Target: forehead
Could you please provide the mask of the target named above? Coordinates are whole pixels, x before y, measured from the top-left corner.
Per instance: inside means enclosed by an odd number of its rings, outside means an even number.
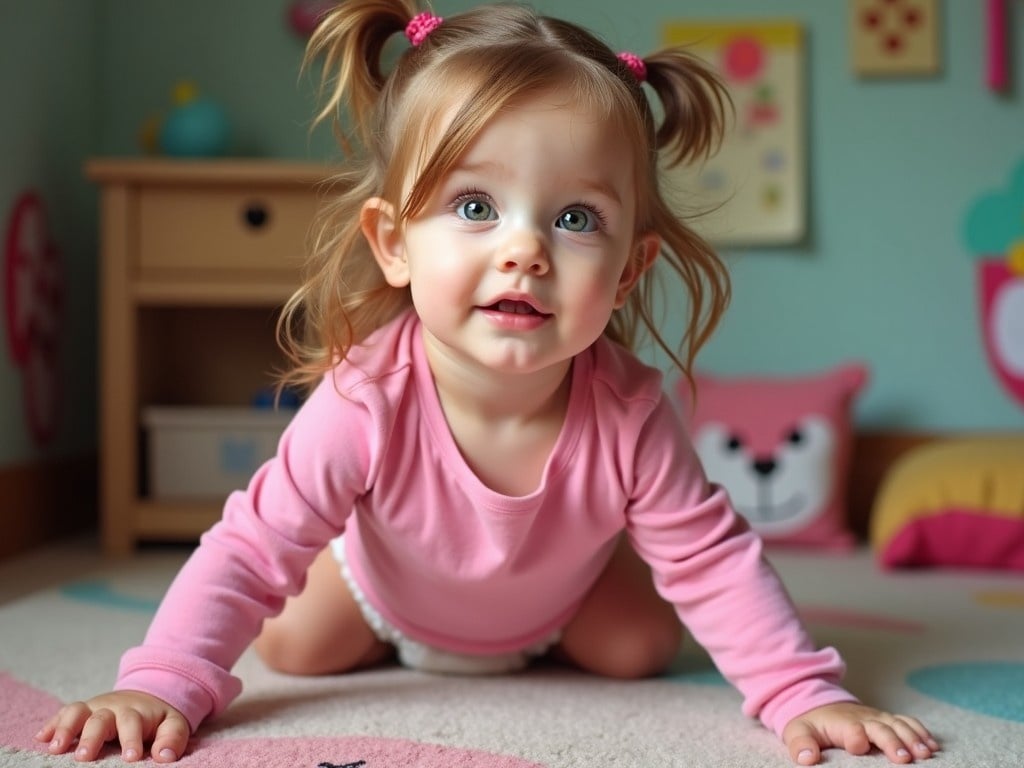
[[[605,175],[630,169],[634,161],[626,134],[618,122],[608,119],[604,111],[579,101],[561,91],[553,91],[506,105],[483,126],[456,161],[452,170],[491,165],[513,170],[540,164],[564,171],[575,168],[583,175]]]
[[[416,125],[406,124],[400,136],[407,142],[404,189],[415,187],[410,212],[418,207],[417,203],[455,169],[479,161],[481,153],[499,154],[503,160],[514,163],[525,159],[515,157],[513,144],[523,153],[538,154],[561,149],[589,158],[588,162],[635,167],[643,140],[642,134],[612,94],[605,93],[592,83],[588,87],[556,81],[539,90],[508,95],[493,92],[481,101],[481,89],[468,86],[445,89],[445,98],[408,106],[410,117]]]

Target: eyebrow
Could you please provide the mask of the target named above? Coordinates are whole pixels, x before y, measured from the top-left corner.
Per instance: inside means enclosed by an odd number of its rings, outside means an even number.
[[[482,160],[471,163],[459,164],[453,169],[453,173],[463,172],[468,173],[494,174],[500,177],[511,176],[510,168],[500,161]],[[601,178],[574,178],[574,183],[586,189],[603,196],[611,200],[618,205],[622,204],[621,196],[615,186]]]

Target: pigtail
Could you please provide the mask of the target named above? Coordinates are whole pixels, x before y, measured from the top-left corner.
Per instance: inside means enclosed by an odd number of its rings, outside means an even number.
[[[621,325],[627,339],[633,340],[639,325],[643,327],[692,384],[692,370],[696,355],[709,339],[729,304],[731,291],[727,269],[711,245],[686,223],[683,216],[672,210],[661,194],[650,201],[647,226],[662,235],[662,264],[681,280],[690,298],[686,325],[680,346],[681,358],[662,338],[657,319],[653,316],[655,276],[652,271],[645,274],[627,302],[628,320]],[[664,50],[644,58],[643,80],[651,87],[661,104],[663,117],[654,132],[654,143],[661,168],[703,162],[720,147],[733,104],[725,85],[716,73],[698,57],[680,48]],[[636,77],[636,68],[620,55],[620,59]],[[660,175],[656,167],[651,174]]]
[[[733,110],[732,101],[720,77],[698,57],[679,48],[660,51],[645,58],[646,81],[654,91],[662,105],[663,119],[656,133],[656,146],[666,163],[672,166],[684,163],[705,160],[717,150],[723,138],[727,117]]]
[[[386,43],[395,34],[403,31],[417,10],[414,0],[345,0],[324,17],[309,40],[302,66],[304,71],[318,58],[323,58],[318,97],[323,108],[314,116],[313,127],[329,119],[339,137],[343,136],[341,113],[347,110],[365,147],[374,129],[373,116],[386,80],[382,58]]]

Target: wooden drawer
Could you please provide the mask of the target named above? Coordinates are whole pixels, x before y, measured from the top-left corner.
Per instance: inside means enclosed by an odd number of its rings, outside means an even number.
[[[295,276],[304,258],[307,234],[317,208],[317,196],[313,186],[247,188],[243,187],[192,188],[171,186],[142,188],[138,197],[138,247],[135,253],[140,274],[207,273],[218,272],[242,277],[244,272],[282,272]]]

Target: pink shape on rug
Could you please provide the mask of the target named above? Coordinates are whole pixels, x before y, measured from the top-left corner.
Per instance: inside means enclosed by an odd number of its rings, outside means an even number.
[[[814,606],[800,606],[798,610],[801,617],[805,622],[809,622],[863,629],[889,631],[899,633],[915,634],[923,632],[926,628],[923,623],[898,619],[883,615],[828,607]]]
[[[344,737],[219,738],[211,736],[193,740],[187,753],[176,765],[214,767],[243,765],[264,768],[375,768],[387,766],[414,766],[418,768],[545,768],[541,765],[515,757],[491,754],[487,752],[405,740],[362,736]],[[33,735],[61,704],[58,699],[0,671],[0,746],[21,751],[44,754],[45,746],[35,741]],[[112,745],[101,756],[117,753],[116,747]]]
[[[34,735],[49,718],[58,711],[61,702],[54,697],[12,677],[6,672],[0,671],[0,746],[22,750],[37,752],[43,751],[43,746],[34,739]]]
[[[384,768],[388,766],[414,766],[418,768],[544,768],[538,764],[508,756],[497,755],[485,752],[406,740],[371,737],[336,737],[225,739],[211,737],[197,740],[190,747],[190,751],[178,764],[184,766],[203,766],[209,768],[224,766],[250,766],[290,768],[301,766],[311,768]]]

